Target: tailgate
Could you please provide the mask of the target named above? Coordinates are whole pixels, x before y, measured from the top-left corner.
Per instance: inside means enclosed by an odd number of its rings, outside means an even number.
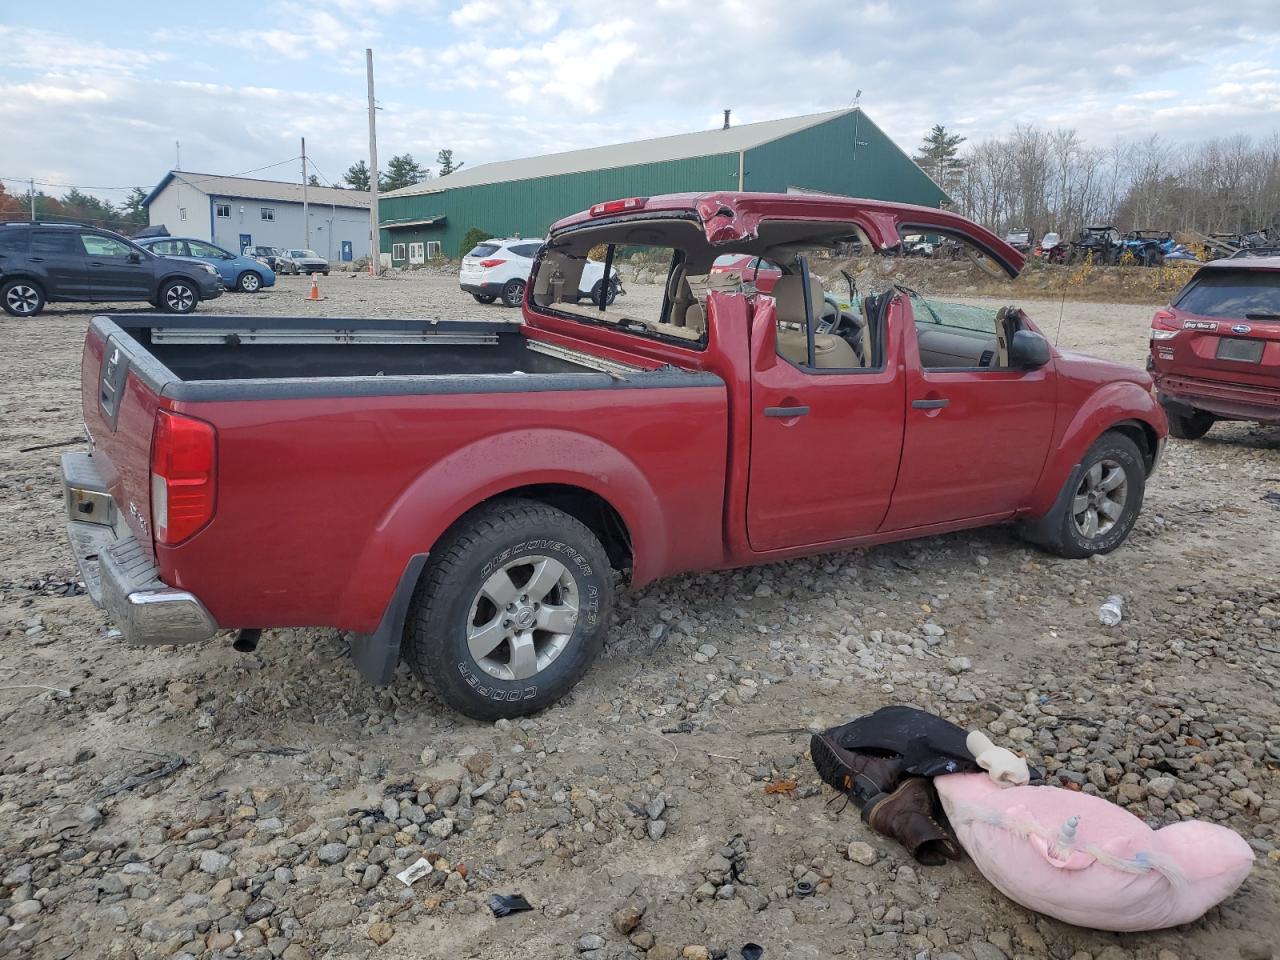
[[[110,333],[95,321],[88,332],[83,353],[81,373],[82,414],[94,449],[93,460],[119,512],[137,539],[149,551],[153,548],[150,494],[150,460],[152,435],[161,397],[142,374],[143,368],[157,365],[143,346],[111,324]]]
[[[1182,315],[1182,334],[1173,340],[1174,368],[1178,374],[1210,380],[1228,380],[1245,385],[1276,388],[1280,387],[1280,320],[1237,320],[1187,317]]]

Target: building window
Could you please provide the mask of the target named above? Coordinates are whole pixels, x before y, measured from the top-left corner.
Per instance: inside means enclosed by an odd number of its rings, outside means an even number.
[[[426,259],[431,260],[440,258],[442,254],[440,241],[426,241]]]
[[[230,218],[231,214],[231,205],[220,203],[216,205],[216,217],[221,218]]]
[[[183,207],[179,209],[180,221],[187,221],[188,217],[187,212],[187,208]]]
[[[260,216],[262,221],[274,221],[274,216],[275,212],[274,208],[268,207],[262,207],[260,210]]]
[[[405,251],[406,247],[404,243],[396,243],[392,245],[392,261],[403,261],[405,258]]]

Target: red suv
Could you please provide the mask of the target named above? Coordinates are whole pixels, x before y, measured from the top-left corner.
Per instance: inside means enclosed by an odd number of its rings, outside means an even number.
[[[1153,316],[1148,364],[1174,437],[1193,440],[1203,436],[1217,419],[1280,423],[1280,257],[1250,257],[1215,261],[1202,266],[1169,306]]]

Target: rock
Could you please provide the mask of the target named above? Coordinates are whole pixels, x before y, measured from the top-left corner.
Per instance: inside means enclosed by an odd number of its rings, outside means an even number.
[[[428,833],[432,836],[441,839],[447,838],[453,834],[455,827],[455,821],[448,818],[440,818],[430,823],[427,828]]]
[[[647,908],[647,902],[639,898],[634,898],[629,900],[613,914],[612,923],[615,930],[622,935],[628,935],[638,927]]]
[[[311,953],[304,947],[298,944],[291,944],[286,947],[281,955],[280,960],[312,960]]]
[[[1238,951],[1240,960],[1271,960],[1274,954],[1272,945],[1257,935],[1251,933],[1242,935],[1238,942]]]
[[[260,898],[251,904],[245,910],[245,918],[247,922],[254,923],[271,915],[276,909],[276,905],[270,900],[264,898]]]
[[[434,747],[428,746],[422,750],[420,757],[420,764],[424,767],[430,768],[436,762],[437,756],[437,752]]]
[[[664,836],[667,828],[667,823],[662,820],[651,820],[647,826],[647,831],[649,838],[653,841],[658,841]]]
[[[229,856],[212,850],[206,850],[201,853],[199,864],[200,871],[210,875],[216,876],[227,870],[231,862]]]
[[[376,944],[380,946],[384,945],[392,938],[394,931],[392,925],[386,922],[378,922],[370,925],[367,930],[368,937]]]
[[[43,905],[41,901],[33,899],[28,899],[13,904],[6,912],[6,916],[15,923],[22,922],[35,916],[42,911]]]
[[[310,915],[306,922],[308,926],[321,930],[339,929],[348,925],[360,914],[357,907],[351,904],[342,902],[329,902],[318,907]]]
[[[974,940],[969,944],[974,956],[974,960],[1008,960],[1006,953],[995,945],[987,941],[982,941]]]
[[[873,865],[879,859],[879,855],[875,848],[869,844],[861,841],[854,841],[848,845],[846,853],[849,860],[866,866]]]
[[[595,934],[585,934],[579,938],[577,946],[579,952],[583,952],[603,949],[605,945],[605,941],[603,937]]]
[[[317,857],[322,863],[329,864],[335,864],[343,862],[350,853],[350,848],[344,843],[333,842],[322,845],[317,852]]]
[[[1157,798],[1164,800],[1168,799],[1176,787],[1178,781],[1172,777],[1165,776],[1154,778],[1148,781],[1146,785],[1148,793]]]

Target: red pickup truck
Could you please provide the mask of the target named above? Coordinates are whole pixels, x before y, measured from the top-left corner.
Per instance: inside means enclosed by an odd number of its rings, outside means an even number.
[[[988,231],[948,211],[831,197],[723,193],[628,199],[600,204],[554,225],[527,284],[521,325],[420,321],[121,315],[96,317],[87,335],[82,366],[83,411],[93,450],[63,458],[70,536],[88,589],[134,644],[198,641],[232,628],[251,646],[261,628],[329,626],[350,632],[355,663],[372,682],[389,683],[402,659],[452,707],[476,719],[523,715],[555,702],[582,676],[604,643],[616,570],[637,586],[684,571],[731,567],[999,523],[1017,523],[1027,537],[1069,558],[1113,550],[1128,536],[1168,430],[1146,372],[1053,348],[1021,310],[946,303],[891,284],[842,298],[825,290],[814,266],[841,244],[894,253],[908,232],[966,241],[986,268],[1016,275],[1023,256]],[[607,268],[667,264],[667,283],[636,286],[611,306],[572,301],[589,250],[605,248]],[[763,257],[782,271],[768,295],[711,266],[723,253]]]

